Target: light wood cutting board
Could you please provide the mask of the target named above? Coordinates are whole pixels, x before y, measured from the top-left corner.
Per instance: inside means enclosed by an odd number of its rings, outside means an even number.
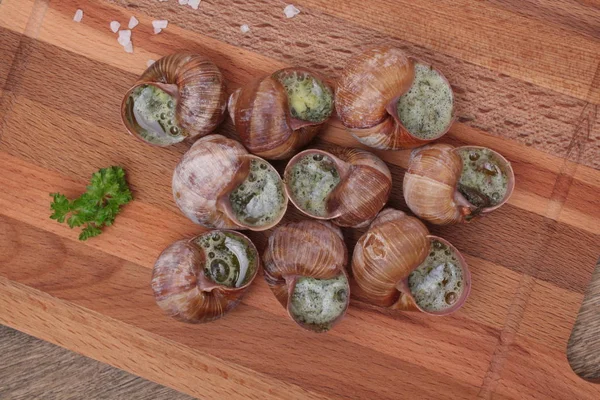
[[[0,323],[201,398],[363,398],[367,399],[482,398],[599,399],[600,387],[580,379],[567,364],[566,345],[600,250],[600,116],[600,6],[596,0],[492,0],[488,1],[448,0],[296,1],[301,13],[291,20],[283,16],[284,2],[272,0],[204,0],[197,11],[170,1],[1,0],[0,9]],[[231,89],[289,64],[315,68],[334,80],[350,56],[371,44],[392,43],[440,67],[455,87],[459,119],[443,142],[489,146],[513,162],[518,184],[510,203],[487,218],[468,225],[431,229],[462,250],[473,273],[473,291],[464,308],[451,317],[434,318],[412,313],[390,313],[354,301],[345,320],[328,334],[314,335],[296,327],[259,277],[240,306],[225,318],[206,325],[186,325],[165,317],[155,304],[149,285],[151,268],[160,251],[174,240],[203,231],[180,214],[171,197],[171,172],[189,143],[166,149],[149,147],[127,135],[120,122],[119,107],[122,95],[151,60],[182,49],[208,54],[222,69]],[[60,191],[73,198],[82,192],[92,172],[112,164],[125,167],[136,199],[101,236],[85,243],[77,242],[77,233],[49,219],[50,192]],[[396,183],[390,205],[406,211],[400,188],[409,152],[377,152],[390,166]],[[134,55],[125,53],[108,27],[112,19],[125,26],[132,14],[141,21],[133,31]],[[313,146],[358,146],[334,118]],[[152,19],[169,19],[169,27],[158,35],[152,34]],[[344,230],[350,247],[362,232]],[[77,8],[84,9],[84,20],[78,24],[71,20]],[[252,234],[257,246],[263,246],[266,234]],[[228,120],[218,132],[230,134],[233,127]],[[241,24],[249,24],[250,33],[240,33]],[[288,220],[300,217],[291,209]]]

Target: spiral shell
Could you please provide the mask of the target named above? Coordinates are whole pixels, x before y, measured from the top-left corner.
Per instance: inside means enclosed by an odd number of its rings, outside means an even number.
[[[208,322],[220,318],[237,305],[257,274],[260,264],[257,250],[249,239],[236,231],[211,231],[191,239],[179,240],[164,250],[155,263],[151,282],[151,286],[158,306],[170,316],[184,322],[195,323]]]
[[[220,135],[210,135],[197,140],[184,156],[174,171],[172,185],[175,202],[184,214],[194,222],[210,228],[264,230],[274,227],[283,217],[287,208],[287,196],[279,174],[270,164],[256,156],[248,154],[242,145],[238,142]]]
[[[371,153],[363,150],[346,148],[336,148],[331,153],[311,148],[299,153],[290,160],[284,172],[285,187],[289,198],[300,211],[313,218],[330,220],[337,225],[345,227],[360,227],[369,223],[385,205],[389,198],[392,185],[392,177],[387,165],[380,159]]]
[[[356,139],[365,145],[378,149],[393,150],[416,147],[437,139],[445,134],[451,126],[453,118],[436,130],[425,135],[414,128],[411,132],[399,117],[398,106],[402,96],[409,92],[415,83],[420,82],[421,70],[427,71],[436,76],[441,86],[451,97],[445,99],[451,103],[446,108],[447,113],[452,114],[453,97],[450,85],[440,72],[431,66],[407,56],[402,50],[389,46],[382,46],[369,49],[351,59],[341,74],[335,92],[335,106],[341,122]],[[438,114],[429,112],[428,119]]]
[[[206,57],[190,53],[177,53],[162,58],[149,67],[140,77],[134,86],[126,93],[122,102],[121,113],[123,122],[130,134],[152,145],[167,146],[180,142],[187,138],[203,137],[213,131],[223,120],[227,100],[224,79],[218,67]]]
[[[510,197],[514,188],[514,173],[508,161],[498,153],[486,148],[475,146],[465,146],[457,148],[446,144],[433,144],[413,150],[407,171],[404,177],[403,188],[404,197],[408,206],[415,215],[434,224],[443,225],[467,222],[478,216],[483,216],[502,206]],[[506,175],[506,192],[496,204],[482,205],[472,204],[459,189],[459,181],[463,173],[463,168],[465,161],[460,155],[461,150],[485,151],[492,154],[501,174]]]
[[[307,69],[299,68],[286,68],[264,78],[253,82],[235,91],[229,98],[228,109],[241,142],[250,152],[266,159],[283,159],[288,158],[314,138],[321,126],[329,117],[333,109],[333,95],[332,90],[319,75]]]
[[[425,312],[434,315],[446,315],[460,308],[468,296],[470,289],[470,273],[466,263],[458,251],[444,239],[430,235],[425,225],[415,218],[408,216],[403,212],[388,208],[382,211],[373,222],[366,233],[361,236],[354,250],[352,262],[353,282],[353,293],[358,299],[377,306],[400,310]],[[458,272],[457,277],[459,291],[454,292],[449,288],[449,293],[455,297],[449,299],[450,303],[438,309],[427,308],[424,303],[419,304],[411,290],[409,280],[414,272],[426,262],[436,264],[437,254],[431,248],[432,242],[440,245],[454,263],[453,268]],[[425,276],[432,271],[424,270]]]
[[[343,317],[348,306],[350,293],[347,275],[345,268],[348,262],[347,250],[340,229],[327,222],[308,220],[277,227],[269,238],[263,259],[265,279],[278,300],[288,310],[289,316],[302,327],[315,332],[323,332],[328,330]]]

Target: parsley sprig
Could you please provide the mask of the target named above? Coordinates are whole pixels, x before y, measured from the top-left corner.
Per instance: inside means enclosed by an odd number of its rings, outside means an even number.
[[[83,227],[78,239],[84,241],[102,233],[102,227],[112,225],[122,205],[129,203],[132,199],[132,195],[125,179],[125,172],[122,167],[113,166],[101,169],[92,175],[91,183],[87,187],[87,191],[78,198],[71,201],[65,195],[58,193],[52,193],[53,200],[51,207],[53,214],[49,217],[61,223],[66,221],[70,228]]]

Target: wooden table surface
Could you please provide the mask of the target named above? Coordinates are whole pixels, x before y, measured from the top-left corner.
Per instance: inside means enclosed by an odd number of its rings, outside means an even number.
[[[366,398],[370,399],[437,398],[599,399],[600,387],[577,377],[567,362],[567,342],[600,251],[600,116],[600,3],[596,0],[447,0],[296,1],[301,13],[291,20],[283,17],[285,2],[273,0],[204,0],[197,12],[174,1],[1,0],[0,9],[0,323],[200,398]],[[431,229],[461,249],[473,273],[473,290],[464,308],[450,318],[432,318],[413,313],[390,313],[354,301],[345,319],[328,334],[317,335],[300,330],[289,320],[263,280],[258,278],[240,306],[224,319],[205,325],[184,325],[164,316],[154,303],[148,281],[156,255],[171,241],[203,231],[180,214],[171,197],[170,182],[173,169],[189,143],[166,149],[151,148],[128,136],[120,123],[119,106],[123,93],[146,67],[146,62],[178,50],[190,50],[209,55],[223,71],[231,89],[278,68],[294,64],[319,70],[334,80],[350,56],[367,45],[391,43],[439,66],[455,87],[459,120],[443,141],[488,146],[501,152],[513,163],[518,185],[509,203],[489,217],[469,225]],[[111,165],[124,166],[136,199],[100,237],[80,244],[76,232],[49,219],[50,191],[78,196],[94,170]],[[391,167],[396,185],[389,205],[406,210],[400,187],[409,152],[377,152]],[[132,14],[141,21],[133,31],[134,55],[125,53],[108,27],[111,19],[126,24]],[[357,145],[334,118],[314,146]],[[169,27],[157,36],[152,33],[152,19],[169,19]],[[359,237],[360,231],[344,230],[349,246]],[[76,8],[84,9],[83,22],[72,21]],[[218,131],[229,135],[233,127],[228,120]],[[267,234],[253,234],[259,248]],[[241,24],[249,24],[250,33],[240,33]],[[292,209],[289,218],[299,218]]]

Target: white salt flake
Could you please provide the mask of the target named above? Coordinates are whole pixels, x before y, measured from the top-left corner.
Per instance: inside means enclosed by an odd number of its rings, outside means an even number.
[[[120,27],[120,23],[117,21],[111,21],[110,24],[110,28],[113,33],[117,33]]]
[[[148,67],[152,66],[155,62],[155,60],[151,59],[150,58],[147,62],[147,67]]]
[[[246,24],[240,26],[240,30],[242,33],[246,33],[250,31],[250,29],[248,25]]]
[[[188,0],[178,0],[179,4],[182,5],[186,5],[188,4]]]
[[[119,36],[117,40],[120,45],[125,46],[129,43],[131,42],[131,30],[119,30],[119,33],[118,31]]]
[[[289,4],[284,9],[284,13],[287,18],[292,18],[300,13],[300,10],[293,5]]]
[[[201,2],[201,0],[188,0],[187,3],[190,7],[196,10],[198,9]]]
[[[77,9],[75,14],[73,18],[74,21],[77,22],[81,22],[83,17],[83,11],[81,9]]]
[[[157,34],[161,32],[163,28],[164,29],[167,28],[168,24],[168,21],[166,20],[153,20],[152,23],[154,29],[154,33]]]
[[[133,45],[131,41],[129,41],[125,46],[124,44],[124,48],[127,53],[133,53]]]
[[[129,29],[132,29],[136,27],[139,23],[138,19],[134,16],[133,15],[130,19],[128,26]]]

